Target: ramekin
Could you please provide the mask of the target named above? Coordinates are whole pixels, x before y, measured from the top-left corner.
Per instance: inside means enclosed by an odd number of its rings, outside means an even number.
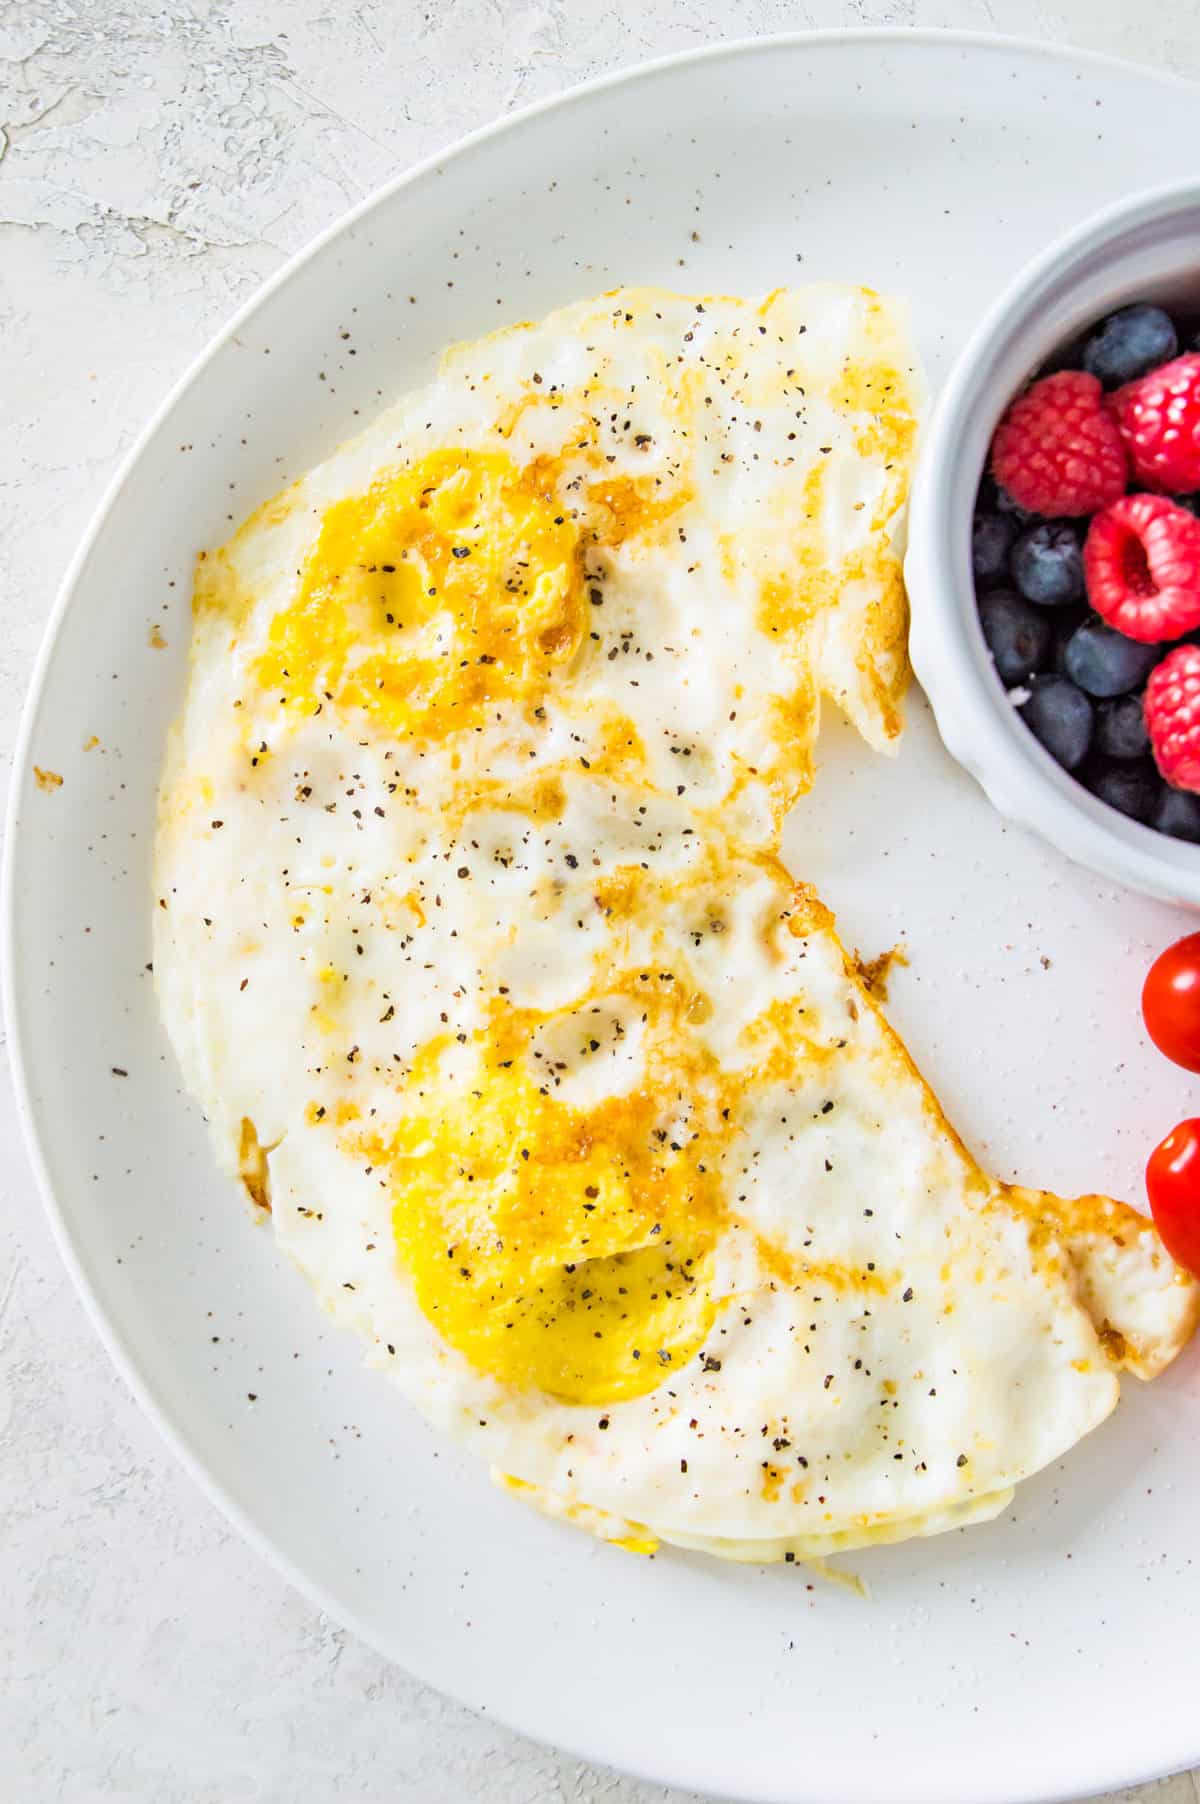
[[[1200,179],[1146,193],[1104,211],[1050,247],[1021,272],[979,323],[951,370],[927,431],[911,496],[905,574],[912,612],[910,647],[913,668],[932,705],[942,739],[953,756],[976,778],[995,807],[1084,866],[1148,895],[1200,908],[1200,847],[1170,838],[1117,812],[1091,794],[1051,758],[1020,719],[997,676],[979,626],[971,567],[971,526],[975,497],[994,427],[1007,404],[1051,353],[1112,310],[1133,300],[1151,300],[1200,314]]]

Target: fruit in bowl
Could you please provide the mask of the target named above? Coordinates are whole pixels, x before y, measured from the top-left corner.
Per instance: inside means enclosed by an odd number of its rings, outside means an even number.
[[[973,517],[972,562],[979,621],[999,678],[1024,723],[1059,764],[1107,805],[1174,838],[1200,843],[1200,353],[1193,332],[1160,306],[1137,302],[1111,313],[1054,359],[1010,402],[995,430]]]

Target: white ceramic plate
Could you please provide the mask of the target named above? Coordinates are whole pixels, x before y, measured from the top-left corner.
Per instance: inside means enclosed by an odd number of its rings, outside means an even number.
[[[1195,1352],[1052,1471],[1021,1488],[1010,1516],[984,1529],[855,1557],[870,1602],[788,1567],[746,1571],[673,1555],[645,1563],[542,1520],[490,1489],[482,1470],[433,1439],[333,1328],[215,1172],[156,1019],[147,962],[152,808],[163,730],[181,695],[192,553],[346,436],[380,400],[425,375],[442,343],[624,281],[751,291],[808,277],[846,277],[907,294],[935,377],[996,288],[1045,240],[1107,200],[1196,166],[1196,91],[1132,68],[1009,43],[914,34],[854,34],[756,42],[662,64],[513,119],[402,180],[349,218],[244,311],[177,391],[126,467],[71,570],[40,665],[16,772],[9,872],[8,982],[17,1073],[35,1160],[67,1259],[111,1351],[175,1448],[250,1537],[334,1616],[432,1683],[536,1735],[642,1774],[753,1800],[1007,1804],[1092,1792],[1200,1760],[1194,1633],[1200,1614],[1200,1361]],[[793,862],[839,909],[845,937],[872,952],[906,932],[913,963],[894,988],[892,1014],[964,1132],[1000,1174],[1137,1195],[1144,1149],[1193,1104],[1190,1081],[1152,1054],[1138,1028],[1137,989],[1150,953],[1184,927],[1183,917],[1085,876],[1001,821],[941,750],[918,698],[900,759],[884,763],[833,729],[817,791],[794,825]],[[37,786],[33,765],[64,776],[53,792]]]

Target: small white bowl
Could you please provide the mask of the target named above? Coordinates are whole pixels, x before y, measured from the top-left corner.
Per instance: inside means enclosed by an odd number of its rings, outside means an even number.
[[[1173,839],[1122,815],[1090,794],[1049,756],[1019,717],[996,674],[979,625],[971,569],[971,524],[975,497],[994,427],[1008,403],[1051,353],[1118,306],[1143,298],[1200,314],[1200,180],[1151,192],[1107,210],[1055,244],[1018,275],[976,329],[953,367],[928,432],[911,498],[906,579],[912,610],[910,654],[947,748],[977,779],[998,811],[1032,829],[1072,859],[1146,894],[1200,908],[1200,847]]]

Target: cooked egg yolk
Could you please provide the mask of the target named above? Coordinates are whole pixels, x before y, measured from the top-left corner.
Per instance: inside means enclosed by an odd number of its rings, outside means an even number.
[[[453,1042],[433,1042],[420,1056],[404,1087],[405,1114],[390,1135],[357,1142],[391,1186],[396,1247],[425,1315],[474,1366],[510,1387],[537,1388],[575,1404],[616,1401],[650,1392],[699,1350],[714,1318],[708,1282],[722,1215],[711,1133],[679,1086],[661,1077],[586,1108],[563,1103],[527,1064],[531,1024],[517,1018],[476,1034],[470,1075],[446,1071]]]
[[[531,711],[555,669],[570,659],[582,635],[584,602],[578,531],[556,502],[547,483],[498,454],[443,449],[383,478],[364,495],[347,498],[328,508],[293,601],[273,618],[256,674],[262,687],[292,713],[309,714],[328,701],[341,709],[362,711],[398,738],[438,739],[478,725],[486,709],[500,701]]]

